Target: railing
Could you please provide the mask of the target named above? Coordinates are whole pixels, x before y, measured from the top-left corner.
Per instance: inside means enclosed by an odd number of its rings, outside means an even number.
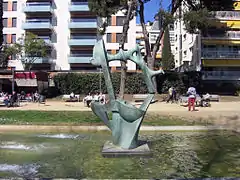
[[[214,51],[205,51],[203,50],[202,54],[202,58],[210,59],[214,58],[219,59],[225,58],[230,59],[240,59],[240,53],[236,52],[230,52]]]
[[[87,39],[95,39],[93,40],[97,39],[97,36],[86,36],[82,35],[84,36],[70,36],[71,41],[72,40],[76,40]]]
[[[215,80],[213,79],[217,80],[215,79],[224,80],[239,80],[240,78],[240,72],[238,71],[206,71],[201,73],[203,73],[203,79],[207,79],[212,80],[210,79]]]
[[[227,31],[227,32],[222,34],[214,32],[211,33],[211,32],[208,34],[203,36],[203,38],[210,38],[225,39],[240,39],[240,32],[238,31]]]
[[[28,19],[27,18],[26,23],[51,23],[51,20],[47,19]]]
[[[71,19],[70,22],[77,23],[78,23],[81,22],[79,23],[84,22],[97,22],[97,19],[95,18],[91,18],[87,19],[83,18],[73,18],[75,19]]]
[[[92,54],[69,54],[69,57],[87,57],[91,58],[92,56]]]
[[[240,12],[236,11],[215,11],[214,13],[213,11],[213,16],[218,19],[230,20],[233,19],[240,19]]]
[[[28,2],[27,1],[26,6],[51,6],[51,3],[49,2]]]
[[[88,4],[87,0],[86,2],[80,2],[72,1],[72,2],[68,4],[73,5],[88,5]]]

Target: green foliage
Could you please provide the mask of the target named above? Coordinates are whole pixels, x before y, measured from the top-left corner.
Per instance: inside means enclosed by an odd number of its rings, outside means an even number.
[[[164,35],[164,39],[162,53],[162,61],[161,63],[164,70],[172,70],[175,66],[174,57],[171,51],[171,48],[169,35],[169,31],[168,27],[166,27]]]
[[[206,7],[208,10],[213,11],[221,11],[232,10],[233,8],[233,2],[235,1],[225,0],[200,0],[201,7]]]
[[[25,37],[23,37],[18,40],[19,42],[12,45],[7,46],[6,49],[6,55],[11,55],[17,56],[17,59],[21,60],[24,65],[25,65],[25,69],[31,70],[32,65],[38,58],[42,58],[47,57],[48,46],[45,43],[43,39],[40,39],[35,35],[31,33],[26,33]]]
[[[190,33],[198,33],[199,30],[201,30],[203,31],[207,29],[211,26],[211,21],[209,20],[210,16],[210,12],[205,8],[194,11],[189,11],[185,13],[183,19],[185,26],[186,30]]]
[[[202,0],[194,2],[190,0],[188,0],[186,1],[189,9],[189,11],[184,12],[183,19],[187,32],[192,33],[197,33],[200,31],[198,30],[205,31],[210,27],[213,26],[211,21],[210,18],[212,15],[211,11],[223,11],[232,10],[233,8],[233,1],[225,0]]]
[[[195,86],[199,94],[200,93],[202,92],[202,86],[201,73],[199,72],[187,72],[181,73],[175,72],[171,72],[165,71],[167,72],[163,75],[161,75],[157,76],[157,82],[158,92],[161,93],[166,93],[171,86],[175,87],[177,93],[181,94],[185,94],[189,86]]]
[[[168,26],[170,24],[174,22],[175,18],[171,13],[163,9],[160,9],[158,13],[155,15],[159,17],[161,22],[161,26],[164,28]]]
[[[59,74],[54,77],[55,84],[60,94],[69,94],[73,92],[77,94],[87,94],[91,92],[99,92],[100,90],[100,74],[98,73],[70,73],[66,74]],[[129,73],[128,76],[126,83],[126,87],[125,92],[129,94],[146,93],[147,89],[145,83],[142,78],[142,74],[139,74]],[[112,81],[115,91],[115,93],[119,93],[120,87],[120,73],[112,73]],[[106,88],[104,78],[102,74],[101,73],[102,90],[105,94],[106,92]]]
[[[88,0],[88,5],[90,9],[90,11],[94,13],[98,16],[103,17],[109,17],[113,14],[114,14],[120,10],[118,9],[120,9],[127,6],[127,0],[95,0]]]

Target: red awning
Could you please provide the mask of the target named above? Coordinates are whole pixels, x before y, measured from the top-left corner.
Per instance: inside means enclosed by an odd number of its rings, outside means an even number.
[[[15,72],[14,78],[19,79],[36,79],[36,74],[33,72]]]

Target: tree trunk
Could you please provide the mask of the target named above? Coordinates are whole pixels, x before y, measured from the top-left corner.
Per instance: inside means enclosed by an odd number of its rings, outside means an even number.
[[[127,37],[127,35],[129,28],[130,19],[131,19],[134,8],[134,2],[135,1],[131,0],[128,3],[128,9],[126,18],[124,22],[122,36],[120,43],[119,42],[120,49],[124,50],[124,45],[126,41]],[[124,95],[126,79],[126,74],[127,68],[126,63],[121,61],[121,77],[120,88],[119,97],[123,99],[124,99]]]
[[[140,8],[139,14],[140,16],[140,21],[142,28],[144,38],[145,46],[145,50],[147,59],[148,67],[151,67],[149,66],[151,63],[151,48],[149,40],[148,33],[146,27],[144,15],[144,2],[141,0],[139,0]],[[152,67],[151,69],[153,69]]]
[[[168,25],[169,24],[162,23],[164,24],[161,28],[158,36],[154,45],[152,53],[152,62],[153,66],[156,59],[156,55],[158,51],[160,46],[160,42],[163,36],[165,30]],[[180,6],[182,4],[183,0],[175,0],[177,1],[173,1],[172,9],[171,11],[171,15],[175,15],[174,14]]]
[[[140,20],[140,21],[142,28],[144,38],[145,46],[145,50],[147,61],[148,66],[150,69],[154,69],[154,61],[152,57],[151,51],[151,47],[148,34],[146,27],[144,15],[144,2],[141,0],[139,0],[140,8],[139,12]],[[155,91],[157,92],[156,79],[154,76],[153,81],[155,87]]]

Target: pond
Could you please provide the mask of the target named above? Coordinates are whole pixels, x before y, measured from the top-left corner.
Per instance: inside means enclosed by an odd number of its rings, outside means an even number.
[[[106,178],[110,179],[115,178],[121,179],[126,178],[130,179],[135,178],[147,179],[156,178],[185,178],[208,177],[240,177],[240,135],[235,133],[226,131],[204,131],[200,132],[140,132],[140,140],[147,140],[151,149],[153,156],[149,158],[138,157],[112,158],[103,158],[101,154],[102,147],[105,141],[109,140],[111,137],[109,132],[95,132],[88,133],[84,132],[76,134],[64,134],[22,133],[0,134],[0,177],[47,178]]]

